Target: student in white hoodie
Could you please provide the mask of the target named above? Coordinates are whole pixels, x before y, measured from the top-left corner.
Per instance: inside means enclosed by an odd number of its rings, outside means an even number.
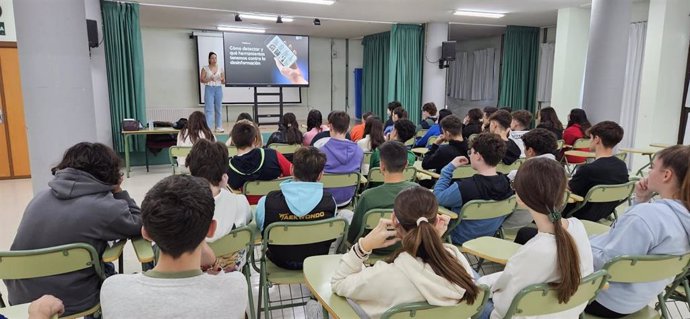
[[[477,282],[491,287],[494,308],[490,315],[491,319],[504,318],[516,294],[529,285],[545,283],[553,283],[557,291],[559,302],[568,302],[572,295],[577,291],[581,278],[593,272],[592,254],[586,231],[582,223],[576,218],[562,219],[559,213],[563,206],[566,183],[566,178],[561,165],[552,159],[537,158],[526,161],[520,168],[514,181],[514,185],[519,205],[528,209],[535,220],[539,233],[524,245],[511,257],[503,271],[482,277]],[[529,318],[577,319],[585,307],[586,302],[574,308],[554,314]]]
[[[636,184],[634,205],[621,216],[608,232],[592,238],[591,247],[594,258],[594,267],[599,270],[610,260],[621,255],[682,255],[690,252],[690,146],[677,145],[663,150],[657,154],[647,178],[643,179]],[[600,292],[595,301],[588,305],[584,312],[604,318],[619,318],[638,311],[650,303],[674,278],[668,278],[657,282],[630,284],[611,282],[607,290]],[[656,192],[658,199],[650,201]]]
[[[471,304],[475,302],[479,289],[472,280],[472,271],[468,262],[455,246],[443,243],[441,236],[447,229],[449,217],[437,214],[438,204],[433,194],[424,188],[418,186],[402,190],[395,199],[393,216],[391,220],[381,219],[377,227],[366,236],[362,238],[344,255],[331,281],[332,288],[335,293],[348,298],[359,306],[370,318],[378,318],[389,308],[403,303],[424,301],[437,306],[451,306],[463,301]],[[389,261],[378,261],[373,267],[365,267],[364,264],[372,250],[389,246],[400,240],[403,248],[391,257]]]

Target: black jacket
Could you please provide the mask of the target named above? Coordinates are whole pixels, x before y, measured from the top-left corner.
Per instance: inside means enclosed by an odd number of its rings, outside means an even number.
[[[456,156],[463,156],[467,157],[468,145],[466,140],[461,141],[450,140],[448,145],[438,145],[434,143],[428,153],[426,153],[421,164],[423,169],[434,169],[440,172],[440,170],[453,160]]]
[[[506,141],[506,153],[502,161],[505,165],[510,165],[512,164],[520,158],[522,152],[519,147],[512,139],[508,139],[508,141]]]
[[[469,124],[464,126],[462,132],[463,136],[466,140],[473,134],[478,134],[482,133],[482,125],[481,123],[477,123],[475,124]]]
[[[618,158],[614,157],[606,157],[598,159],[591,163],[583,165],[577,169],[569,183],[570,192],[584,197],[591,188],[597,185],[609,185],[622,184],[628,182],[629,178],[626,163]],[[591,203],[586,205],[581,209],[576,212],[573,216],[583,220],[597,221],[610,215],[619,203]],[[574,208],[577,204],[569,204],[565,209],[566,214]]]

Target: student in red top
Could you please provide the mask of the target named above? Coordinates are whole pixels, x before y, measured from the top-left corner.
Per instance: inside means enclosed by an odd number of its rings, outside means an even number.
[[[584,138],[589,138],[587,132],[591,126],[591,125],[584,110],[580,109],[572,109],[568,117],[568,123],[566,128],[563,133],[563,139],[566,145],[573,145],[577,139]],[[566,156],[568,163],[581,163],[585,162],[586,158],[573,156]],[[587,148],[581,148],[575,150],[588,151],[590,150]]]
[[[360,140],[365,137],[364,136],[365,124],[368,118],[372,116],[374,114],[371,112],[367,112],[362,115],[360,124],[354,126],[350,131],[350,137],[351,141],[356,142]]]

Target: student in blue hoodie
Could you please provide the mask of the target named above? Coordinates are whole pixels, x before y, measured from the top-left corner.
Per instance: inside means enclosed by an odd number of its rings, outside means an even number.
[[[438,121],[429,128],[425,135],[415,142],[415,147],[426,147],[428,141],[430,137],[437,136],[441,135],[441,129],[440,122],[447,116],[453,113],[449,110],[445,109],[441,109],[438,113]]]
[[[677,145],[663,150],[657,154],[648,176],[637,183],[635,193],[635,203],[618,220],[607,233],[596,236],[590,239],[593,255],[595,270],[601,269],[609,260],[622,255],[682,255],[690,252],[690,173],[688,169],[690,161],[690,146]],[[586,313],[605,318],[619,318],[638,311],[648,305],[674,278],[669,278],[655,282],[630,284],[611,282],[608,289],[601,291],[594,302],[587,306]],[[655,193],[659,194],[659,198],[650,202]]]
[[[293,178],[280,184],[280,191],[273,191],[260,199],[256,208],[256,223],[263,236],[265,229],[273,222],[307,221],[321,220],[334,217],[336,212],[336,206],[333,196],[323,189],[323,184],[318,182],[322,176],[326,162],[326,155],[314,147],[302,147],[295,152],[293,156],[292,174]],[[304,259],[311,256],[327,254],[333,240],[312,244],[291,246],[287,245],[276,246],[268,245],[267,257],[276,265],[283,268],[297,270],[302,269]]]

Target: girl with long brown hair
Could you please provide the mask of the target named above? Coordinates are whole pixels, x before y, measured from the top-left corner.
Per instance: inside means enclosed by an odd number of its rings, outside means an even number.
[[[215,136],[207,124],[205,114],[199,111],[195,111],[190,115],[186,125],[179,131],[177,138],[177,146],[182,146],[189,147],[193,146],[196,141],[200,139],[207,139],[212,141],[216,141]],[[178,157],[177,161],[180,168],[185,167],[185,157]]]
[[[542,158],[534,158],[524,163],[517,172],[514,183],[518,204],[529,211],[537,226],[539,233],[524,245],[511,257],[503,271],[482,277],[478,282],[490,286],[493,293],[494,310],[490,313],[492,319],[503,318],[517,293],[524,288],[533,284],[549,283],[557,290],[558,302],[567,303],[578,288],[581,278],[593,272],[592,257],[588,237],[583,224],[576,218],[562,219],[560,213],[564,205],[566,186],[566,178],[561,165],[554,160]],[[579,306],[563,312],[539,317],[540,318],[576,319],[585,308],[586,302]]]
[[[690,146],[677,145],[665,149],[657,153],[647,177],[637,183],[634,195],[634,204],[612,226],[609,232],[592,238],[591,243],[595,269],[600,269],[610,260],[621,255],[682,255],[690,252]],[[607,290],[600,292],[596,300],[589,305],[585,311],[598,317],[611,318],[619,318],[638,311],[648,305],[674,278],[670,278],[656,282],[629,284],[610,282]],[[652,200],[655,195],[659,196]]]
[[[462,301],[473,304],[479,291],[471,276],[472,271],[468,262],[455,246],[443,243],[441,236],[447,229],[449,218],[438,214],[438,205],[433,194],[424,188],[417,186],[402,190],[395,199],[393,219],[381,219],[377,227],[366,236],[360,239],[342,259],[331,281],[333,291],[337,294],[353,300],[370,318],[377,318],[389,308],[403,303],[424,301],[437,306],[450,306]],[[364,263],[373,249],[387,247],[399,241],[402,247],[391,258],[391,262],[379,261],[371,267],[363,267]]]

